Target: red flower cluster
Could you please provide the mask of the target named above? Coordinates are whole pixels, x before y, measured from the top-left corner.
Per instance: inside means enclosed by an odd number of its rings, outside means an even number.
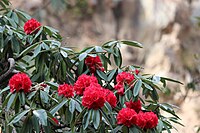
[[[24,30],[27,35],[31,34],[35,31],[36,32],[40,31],[39,30],[38,26],[39,27],[42,25],[35,19],[33,18],[29,20],[25,23],[24,28]]]
[[[92,109],[96,110],[104,106],[105,100],[106,102],[105,97],[104,89],[99,85],[100,84],[95,83],[91,84],[90,85],[90,86],[85,89],[82,100],[82,105],[88,108],[88,109]]]
[[[136,124],[137,122],[137,113],[132,109],[128,108],[124,108],[120,110],[117,116],[117,124],[122,124],[128,127],[132,127],[131,126]]]
[[[89,76],[85,74],[82,74],[82,75],[78,77],[78,79],[74,85],[74,90],[75,90],[77,95],[83,95],[83,91],[84,92],[86,87],[90,86],[91,83],[98,83],[98,81],[96,77],[94,76]]]
[[[70,98],[74,96],[74,91],[73,86],[69,85],[64,83],[65,84],[59,85],[58,90],[58,95],[62,96],[60,95],[62,95],[67,98]]]
[[[128,108],[124,108],[120,110],[117,116],[117,124],[122,124],[128,127],[130,127],[134,125],[136,125],[141,128],[144,129],[149,129],[154,128],[156,127],[158,123],[158,119],[157,115],[152,112],[143,112],[141,111],[137,114],[134,109]]]
[[[158,123],[158,119],[157,115],[152,112],[139,112],[138,117],[137,124],[136,125],[141,128],[144,129],[142,128],[148,129],[155,128],[156,127]]]
[[[132,102],[134,101],[125,102],[126,107],[129,108],[134,109],[138,114],[140,110],[141,112],[141,102],[142,101],[138,100],[136,101]]]
[[[56,118],[52,118],[52,119],[58,126],[59,122]]]
[[[117,83],[114,87],[118,92],[119,95],[123,95],[124,93],[124,84],[130,85],[135,78],[133,77],[135,76],[130,73],[126,72],[121,72],[123,73],[119,73],[116,78],[116,81]]]
[[[90,56],[89,56],[85,59],[85,63],[89,68],[90,72],[93,73],[97,70],[104,71],[104,69],[101,61],[99,56],[94,57]]]
[[[105,96],[105,98],[107,102],[112,106],[110,107],[114,107],[112,108],[116,107],[117,101],[117,99],[113,92],[107,89],[104,90]]]
[[[29,77],[24,73],[18,73],[14,75],[13,75],[9,81],[10,91],[10,92],[14,93],[15,92],[20,92],[18,91],[22,90],[26,93],[29,92],[31,87],[32,83]]]

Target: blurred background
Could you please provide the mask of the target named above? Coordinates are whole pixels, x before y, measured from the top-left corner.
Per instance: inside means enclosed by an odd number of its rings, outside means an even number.
[[[172,78],[179,80],[185,85],[170,84],[170,88],[166,88],[161,96],[161,102],[165,101],[176,105],[181,108],[177,111],[185,127],[177,126],[179,133],[197,133],[198,129],[200,130],[200,81],[200,0],[11,0],[13,7],[21,9],[27,12],[40,21],[43,25],[47,25],[59,30],[63,38],[63,45],[73,47],[77,47],[80,49],[86,46],[95,45],[100,45],[105,42],[118,39],[125,39],[138,41],[144,45],[144,49],[137,49],[126,46],[122,46],[123,61],[124,65],[130,64],[139,65],[145,68],[142,73],[148,72],[149,73]],[[178,132],[174,130],[173,132]]]

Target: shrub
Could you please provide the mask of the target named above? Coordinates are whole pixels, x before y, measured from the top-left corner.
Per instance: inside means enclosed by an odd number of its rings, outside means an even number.
[[[141,133],[146,132],[156,132],[169,131],[174,127],[172,122],[179,123],[180,118],[176,114],[174,110],[174,106],[168,103],[159,103],[159,96],[157,91],[162,91],[168,81],[180,83],[179,81],[163,77],[142,73],[142,68],[134,65],[122,66],[122,61],[120,45],[128,45],[133,47],[142,48],[141,44],[135,41],[124,40],[110,41],[105,43],[101,46],[93,46],[85,48],[80,51],[76,51],[68,47],[61,47],[62,37],[56,29],[48,26],[44,26],[24,12],[16,9],[11,9],[9,1],[3,0],[0,3],[1,7],[0,26],[0,90],[2,102],[0,109],[0,127],[4,133],[9,133],[13,131],[21,133],[44,132],[48,133],[55,132],[110,132],[114,133],[119,132],[137,132]],[[164,116],[161,111],[169,113],[170,117]],[[113,69],[108,69],[109,64],[113,66]]]

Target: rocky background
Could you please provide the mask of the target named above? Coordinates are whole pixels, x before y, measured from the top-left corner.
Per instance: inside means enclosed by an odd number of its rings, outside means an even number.
[[[178,114],[179,114],[185,127],[178,126],[177,128],[180,133],[195,133],[196,126],[200,125],[200,107],[198,106],[200,103],[200,94],[198,90],[200,90],[199,82],[200,76],[200,27],[198,26],[199,20],[195,17],[200,17],[200,0],[30,0],[10,0],[14,8],[19,8],[26,11],[39,20],[45,25],[51,26],[59,30],[64,39],[63,41],[63,45],[81,48],[85,46],[100,44],[107,41],[117,39],[122,39],[135,40],[144,44],[144,49],[134,49],[127,46],[122,46],[122,53],[124,57],[124,64],[131,64],[140,65],[146,68],[142,71],[154,74],[178,79],[185,84],[179,86],[172,84],[171,89],[167,89],[161,100],[170,102],[179,106]],[[196,91],[188,90],[187,84],[193,80],[197,81]],[[62,1],[66,2],[64,5]]]

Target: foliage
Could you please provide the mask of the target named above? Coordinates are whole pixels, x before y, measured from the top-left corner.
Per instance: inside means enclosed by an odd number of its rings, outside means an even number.
[[[126,40],[116,41],[110,41],[105,43],[101,46],[93,46],[85,48],[79,52],[67,47],[62,47],[61,43],[62,37],[56,29],[48,26],[39,26],[32,34],[26,35],[23,29],[24,23],[31,18],[28,14],[17,9],[11,9],[9,1],[3,0],[0,3],[1,8],[0,25],[0,90],[1,98],[3,102],[0,108],[0,126],[3,132],[8,133],[15,131],[20,133],[43,132],[49,133],[54,132],[132,132],[149,132],[149,133],[166,131],[170,133],[174,123],[182,124],[179,122],[180,118],[175,114],[174,106],[168,103],[159,103],[159,98],[158,91],[162,91],[168,81],[180,83],[180,82],[172,79],[146,74],[141,74],[142,68],[134,65],[122,66],[122,58],[120,48],[123,44],[142,49],[142,45],[138,42]],[[141,128],[135,125],[126,126],[117,122],[117,116],[120,110],[126,107],[125,103],[131,101],[135,101],[140,99],[142,106],[139,113],[152,112],[155,117],[159,119],[156,128]],[[10,84],[8,85],[9,80],[15,73],[25,73],[30,77],[32,84],[29,92],[25,93],[19,85],[18,90],[10,92]],[[62,91],[66,89],[73,92],[72,88],[82,74],[96,78],[98,83],[91,82],[94,86],[85,87],[86,91],[81,96],[75,93],[66,96],[61,94],[69,93]],[[118,81],[117,77],[121,72],[126,72],[134,77],[129,83],[125,76],[121,83],[124,94],[118,93],[115,87]],[[84,98],[86,103],[82,104],[82,100],[86,95],[90,98],[95,94],[100,100],[104,102],[103,106],[96,108],[92,108],[96,105],[91,105],[87,103],[88,98]],[[107,88],[107,92],[114,94],[110,97],[116,97],[117,101],[116,105],[110,105],[109,99],[104,99],[104,88]],[[97,61],[92,62],[95,68],[90,71],[92,66],[88,65],[84,60],[89,57],[100,57],[101,62]],[[19,78],[13,81],[18,85],[27,82]],[[161,111],[167,112],[171,117],[164,116]],[[88,80],[80,83],[85,85]],[[111,65],[114,69],[109,69]],[[97,88],[95,93],[93,88]],[[131,109],[131,112],[136,112]],[[105,69],[99,69],[103,67]]]

